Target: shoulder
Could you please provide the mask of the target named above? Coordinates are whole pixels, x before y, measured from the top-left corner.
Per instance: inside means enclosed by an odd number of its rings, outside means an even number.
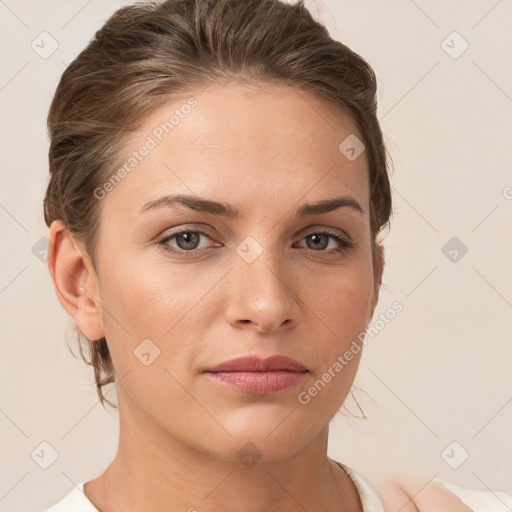
[[[399,509],[402,512],[437,512],[441,510],[444,512],[473,512],[460,498],[438,483],[430,482],[426,485],[413,482],[410,480],[380,483],[376,484],[376,488],[383,503],[385,512],[394,512]]]
[[[437,512],[441,510],[445,512],[503,512],[507,510],[512,510],[512,496],[504,492],[480,491],[458,487],[440,480],[433,480],[426,484],[418,479],[403,478],[385,482],[372,482],[382,500],[385,512],[395,512],[399,510],[403,512]]]
[[[98,512],[98,510],[88,499],[84,492],[84,480],[77,485],[57,503],[52,506],[41,511],[42,512]]]

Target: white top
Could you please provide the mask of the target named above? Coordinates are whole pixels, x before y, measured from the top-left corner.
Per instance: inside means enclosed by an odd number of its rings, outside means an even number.
[[[504,492],[482,491],[477,491],[458,487],[435,478],[436,482],[441,484],[458,497],[474,512],[512,512],[512,496]],[[363,512],[385,512],[382,502],[376,490],[369,481],[344,464],[338,463],[346,472],[353,482],[359,494],[362,504]],[[99,512],[88,499],[84,493],[85,480],[79,484],[67,495],[59,502],[48,509],[43,510],[42,512]]]

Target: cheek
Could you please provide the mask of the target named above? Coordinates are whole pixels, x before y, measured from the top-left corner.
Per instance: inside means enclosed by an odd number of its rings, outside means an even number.
[[[373,283],[362,266],[358,269],[345,267],[335,278],[331,278],[327,287],[317,287],[315,292],[310,294],[308,299],[313,306],[313,315],[319,318],[321,322],[315,321],[321,330],[315,338],[313,351],[318,363],[309,380],[301,390],[298,400],[305,411],[315,411],[319,421],[327,422],[343,404],[354,382],[363,350],[364,332],[368,324],[370,311],[369,306]]]
[[[310,291],[304,300],[311,305],[313,311],[326,323],[326,331],[338,338],[345,339],[352,336],[365,328],[370,319],[370,305],[373,292],[373,280],[371,274],[371,265],[368,266],[361,262],[354,265],[340,268],[338,273],[316,280],[317,285],[308,287]]]
[[[339,269],[335,276],[331,275],[326,286],[317,286],[307,299],[312,306],[313,314],[321,320],[318,324],[323,333],[318,335],[315,351],[320,362],[313,380],[319,379],[325,383],[326,392],[319,393],[316,402],[329,410],[334,406],[339,407],[349,391],[355,377],[363,350],[364,333],[370,319],[370,301],[373,290],[371,266],[362,260],[356,264]],[[324,385],[320,382],[317,388],[322,390]]]
[[[172,414],[185,404],[192,409],[191,399],[178,383],[189,379],[190,363],[201,349],[197,340],[201,339],[197,319],[205,289],[210,289],[212,282],[207,286],[201,278],[186,270],[186,265],[172,265],[165,261],[127,257],[123,259],[116,258],[114,267],[106,268],[101,279],[101,296],[106,337],[116,371],[123,380],[122,390],[131,396],[136,403],[144,403],[146,411],[159,417],[161,421],[169,421],[172,425]],[[196,415],[198,421],[205,421],[198,409],[188,415]]]
[[[105,269],[100,279],[101,285],[101,297],[106,338],[115,364],[120,374],[124,374],[135,363],[140,364],[134,357],[143,340],[150,339],[155,346],[155,354],[160,350],[159,358],[155,360],[161,362],[165,359],[174,359],[179,356],[179,342],[185,340],[180,335],[184,326],[192,327],[196,324],[190,321],[190,314],[204,293],[204,288],[200,279],[195,279],[186,272],[183,265],[172,266],[161,261],[153,261],[149,258],[135,257],[133,254],[129,257],[110,259],[115,264]],[[167,354],[172,346],[173,354]],[[194,335],[189,331],[186,336]],[[165,342],[172,339],[172,344]]]
[[[130,257],[116,259],[114,268],[106,269],[102,278],[101,295],[106,310],[105,315],[110,316],[109,325],[116,330],[124,328],[134,335],[160,339],[191,310],[204,293],[205,285],[197,275],[187,270],[187,265],[170,264],[154,250],[155,258],[143,256],[144,251],[154,251],[145,248],[138,256],[133,252]]]

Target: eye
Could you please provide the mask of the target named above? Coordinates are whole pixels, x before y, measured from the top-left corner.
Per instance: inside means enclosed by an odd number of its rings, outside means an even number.
[[[336,252],[344,252],[356,246],[356,244],[336,233],[325,231],[311,233],[302,239],[307,241],[306,242],[308,248],[310,248],[316,252],[333,252],[324,250],[329,246],[329,241],[332,240],[338,245],[332,249]]]
[[[186,230],[182,230],[160,240],[158,243],[164,251],[175,253],[191,252],[195,250],[199,250],[206,247],[199,247],[202,238],[211,239],[207,234],[200,231]],[[177,245],[173,247],[173,246],[168,243],[172,241]]]
[[[210,236],[203,232],[188,229],[190,230],[182,230],[167,236],[158,241],[158,245],[166,252],[181,256],[188,257],[187,253],[194,257],[194,252],[216,246],[221,246],[218,244],[201,247],[201,241],[205,239],[212,240]],[[306,247],[316,252],[331,253],[343,253],[356,246],[356,244],[336,233],[327,231],[320,231],[311,233],[303,238],[306,242]],[[331,250],[327,250],[331,241],[334,241],[334,246]]]

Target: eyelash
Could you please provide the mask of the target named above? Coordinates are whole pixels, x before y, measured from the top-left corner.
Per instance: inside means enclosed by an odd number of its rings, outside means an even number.
[[[187,233],[192,233],[206,236],[207,238],[212,239],[209,235],[201,231],[188,229],[185,229],[164,237],[156,243],[167,253],[179,254],[186,258],[194,256],[194,252],[202,250],[200,249],[195,249],[187,250],[171,248],[168,244],[169,241],[180,235]],[[311,235],[326,235],[340,244],[340,247],[330,251],[322,250],[317,251],[309,249],[314,252],[331,254],[334,253],[343,254],[358,246],[353,241],[348,240],[336,233],[325,230],[320,231],[314,231],[304,236],[301,240],[302,240]],[[186,256],[184,255],[191,252],[191,256]]]

